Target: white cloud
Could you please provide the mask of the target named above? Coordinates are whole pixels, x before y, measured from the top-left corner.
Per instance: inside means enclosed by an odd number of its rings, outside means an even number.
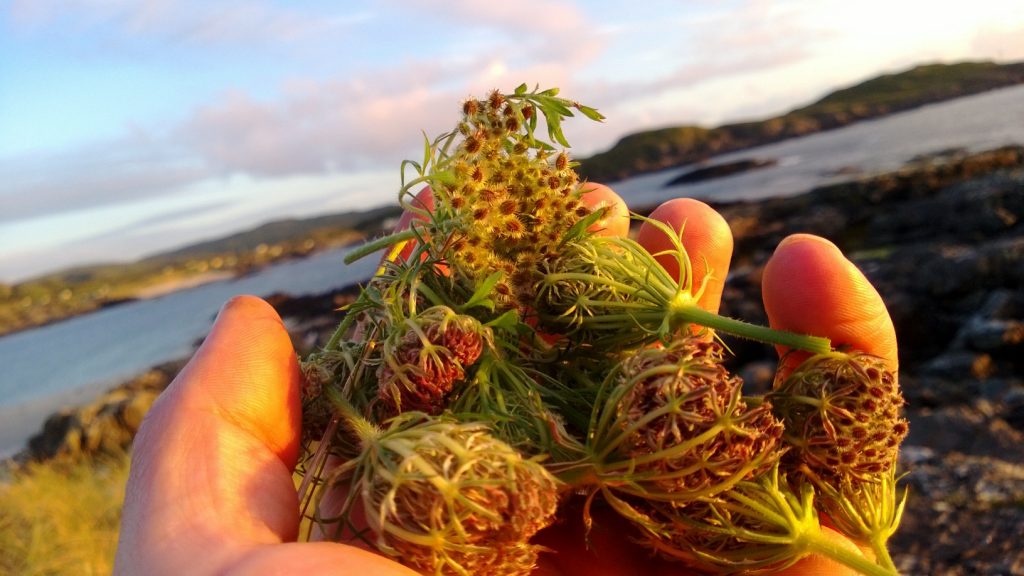
[[[231,0],[210,2],[203,0],[13,0],[9,8],[11,19],[20,30],[35,31],[54,26],[80,31],[102,30],[111,37],[125,40],[154,38],[173,43],[204,45],[247,42],[292,42],[325,35],[369,20],[373,14],[364,11],[340,14],[326,14],[301,10],[265,0]]]
[[[69,151],[30,154],[0,159],[0,195],[4,208],[0,213],[0,222],[38,217],[42,215],[70,212],[93,207],[135,202],[144,199],[179,193],[182,186],[208,176],[208,171],[199,165],[184,151],[163,141],[154,142],[135,134]]]

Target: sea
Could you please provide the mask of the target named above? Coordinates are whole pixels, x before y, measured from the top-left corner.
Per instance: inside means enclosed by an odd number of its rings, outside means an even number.
[[[131,302],[49,325],[0,337],[0,458],[20,451],[29,437],[39,431],[46,418],[61,408],[90,402],[107,389],[158,364],[188,356],[209,329],[221,305],[236,294],[268,295],[281,292],[297,296],[321,293],[367,279],[373,272],[378,258],[370,257],[346,266],[343,261],[348,249],[337,249],[277,264],[243,278],[219,281],[149,299]],[[612,187],[632,206],[650,206],[681,195],[716,201],[749,200],[798,194],[818,186],[898,168],[915,157],[951,149],[979,151],[1009,144],[1024,144],[1024,85],[935,104],[825,132],[713,157],[700,167],[747,159],[776,160],[776,165],[727,177],[681,186],[665,186],[672,179],[697,167],[683,166],[612,183]]]

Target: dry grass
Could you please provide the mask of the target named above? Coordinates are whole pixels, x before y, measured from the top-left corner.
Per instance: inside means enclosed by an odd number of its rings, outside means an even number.
[[[107,459],[99,463],[68,463],[56,461],[29,465],[15,472],[6,481],[0,480],[0,574],[43,575],[104,575],[112,572],[125,485],[128,473],[128,456]]]

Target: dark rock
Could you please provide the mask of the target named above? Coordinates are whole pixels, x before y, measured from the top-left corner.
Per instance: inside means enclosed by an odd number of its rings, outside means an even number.
[[[993,353],[1024,353],[1024,322],[1013,320],[980,320],[966,324],[958,335],[966,347],[974,350]]]
[[[968,149],[961,147],[953,147],[929,153],[915,155],[908,160],[908,164],[925,164],[937,161],[947,160],[956,157],[963,157],[967,155]]]
[[[1020,546],[1024,493],[1024,466],[995,458],[951,454],[940,457],[903,459],[910,471],[906,479],[909,493],[900,529],[889,542],[896,565],[906,574],[938,575],[984,574],[999,575],[1024,573],[1024,550]]]
[[[332,315],[340,308],[352,302],[358,294],[358,286],[348,286],[322,294],[297,296],[281,293],[276,293],[266,297],[265,300],[272,305],[281,316],[299,320],[308,320]]]
[[[1024,387],[1018,386],[1006,394],[1003,400],[1005,404],[1005,421],[1018,430],[1024,431]]]
[[[758,169],[774,166],[778,164],[777,159],[743,159],[727,163],[695,168],[665,183],[663,187],[669,187],[700,182],[725,177]]]
[[[994,363],[990,354],[965,352],[952,352],[935,358],[923,366],[919,372],[922,376],[955,381],[974,380],[983,380],[993,375],[995,371]]]
[[[954,452],[971,455],[998,457],[1010,461],[1024,464],[1024,453],[1019,449],[1024,439],[1024,433],[1014,428],[1001,418],[992,414],[992,408],[982,406],[948,406],[936,409],[911,410],[908,414],[911,428],[905,443],[926,446],[944,454]]]
[[[775,375],[776,363],[771,361],[758,361],[745,364],[737,373],[742,379],[744,383],[744,393],[750,395],[762,395],[771,390]]]
[[[57,458],[75,460],[92,459],[99,456],[122,453],[129,448],[145,414],[163,389],[169,384],[184,364],[184,360],[161,365],[112,389],[91,404],[62,411],[50,417],[45,423],[42,430],[28,441],[27,448],[14,458],[18,461],[44,461]]]

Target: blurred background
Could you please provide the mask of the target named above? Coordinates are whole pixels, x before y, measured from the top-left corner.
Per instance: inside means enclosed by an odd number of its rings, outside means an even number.
[[[602,125],[571,123],[569,136],[578,157],[605,150],[628,132],[686,124],[708,126],[774,116],[809,103],[836,88],[924,63],[1024,59],[1024,16],[1019,2],[984,0],[951,10],[919,2],[653,2],[640,9],[617,2],[370,2],[356,9],[325,2],[88,1],[12,0],[0,16],[0,203],[0,280],[10,283],[71,265],[126,260],[285,216],[301,216],[395,203],[398,162],[419,153],[421,131],[433,135],[452,128],[462,99],[495,88],[510,90],[521,82],[560,87],[567,96],[599,108],[609,119]]]
[[[1024,469],[1018,443],[1024,440],[1024,291],[1024,240],[1019,223],[1024,211],[1024,3],[1010,0],[979,0],[969,3],[846,1],[549,2],[377,1],[363,3],[169,0],[12,0],[0,3],[0,457],[13,457],[0,475],[0,550],[0,573],[80,573],[109,571],[126,447],[144,412],[208,329],[219,306],[234,293],[254,293],[271,299],[288,321],[299,349],[310,349],[339,318],[332,312],[373,269],[372,263],[342,264],[348,246],[383,232],[396,217],[401,160],[422,155],[423,138],[453,129],[464,99],[523,84],[562,88],[562,95],[600,109],[606,122],[570,121],[565,130],[584,177],[610,184],[640,213],[676,195],[702,198],[724,212],[738,239],[727,313],[760,322],[759,269],[779,238],[797,230],[824,234],[853,256],[890,304],[902,340],[902,379],[913,409],[908,451],[920,492],[936,492],[914,511],[921,526],[943,525],[934,539],[900,541],[902,567],[909,573],[1024,573],[1024,556],[1000,544],[1024,523]],[[754,390],[771,379],[770,351],[737,347],[737,366]],[[82,509],[24,509],[67,482],[83,493]],[[99,517],[92,529],[72,534],[61,515]],[[986,508],[949,503],[987,488]],[[32,539],[42,522],[50,522],[50,548]],[[958,526],[975,525],[976,539],[957,543]],[[69,552],[61,538],[94,543]]]

